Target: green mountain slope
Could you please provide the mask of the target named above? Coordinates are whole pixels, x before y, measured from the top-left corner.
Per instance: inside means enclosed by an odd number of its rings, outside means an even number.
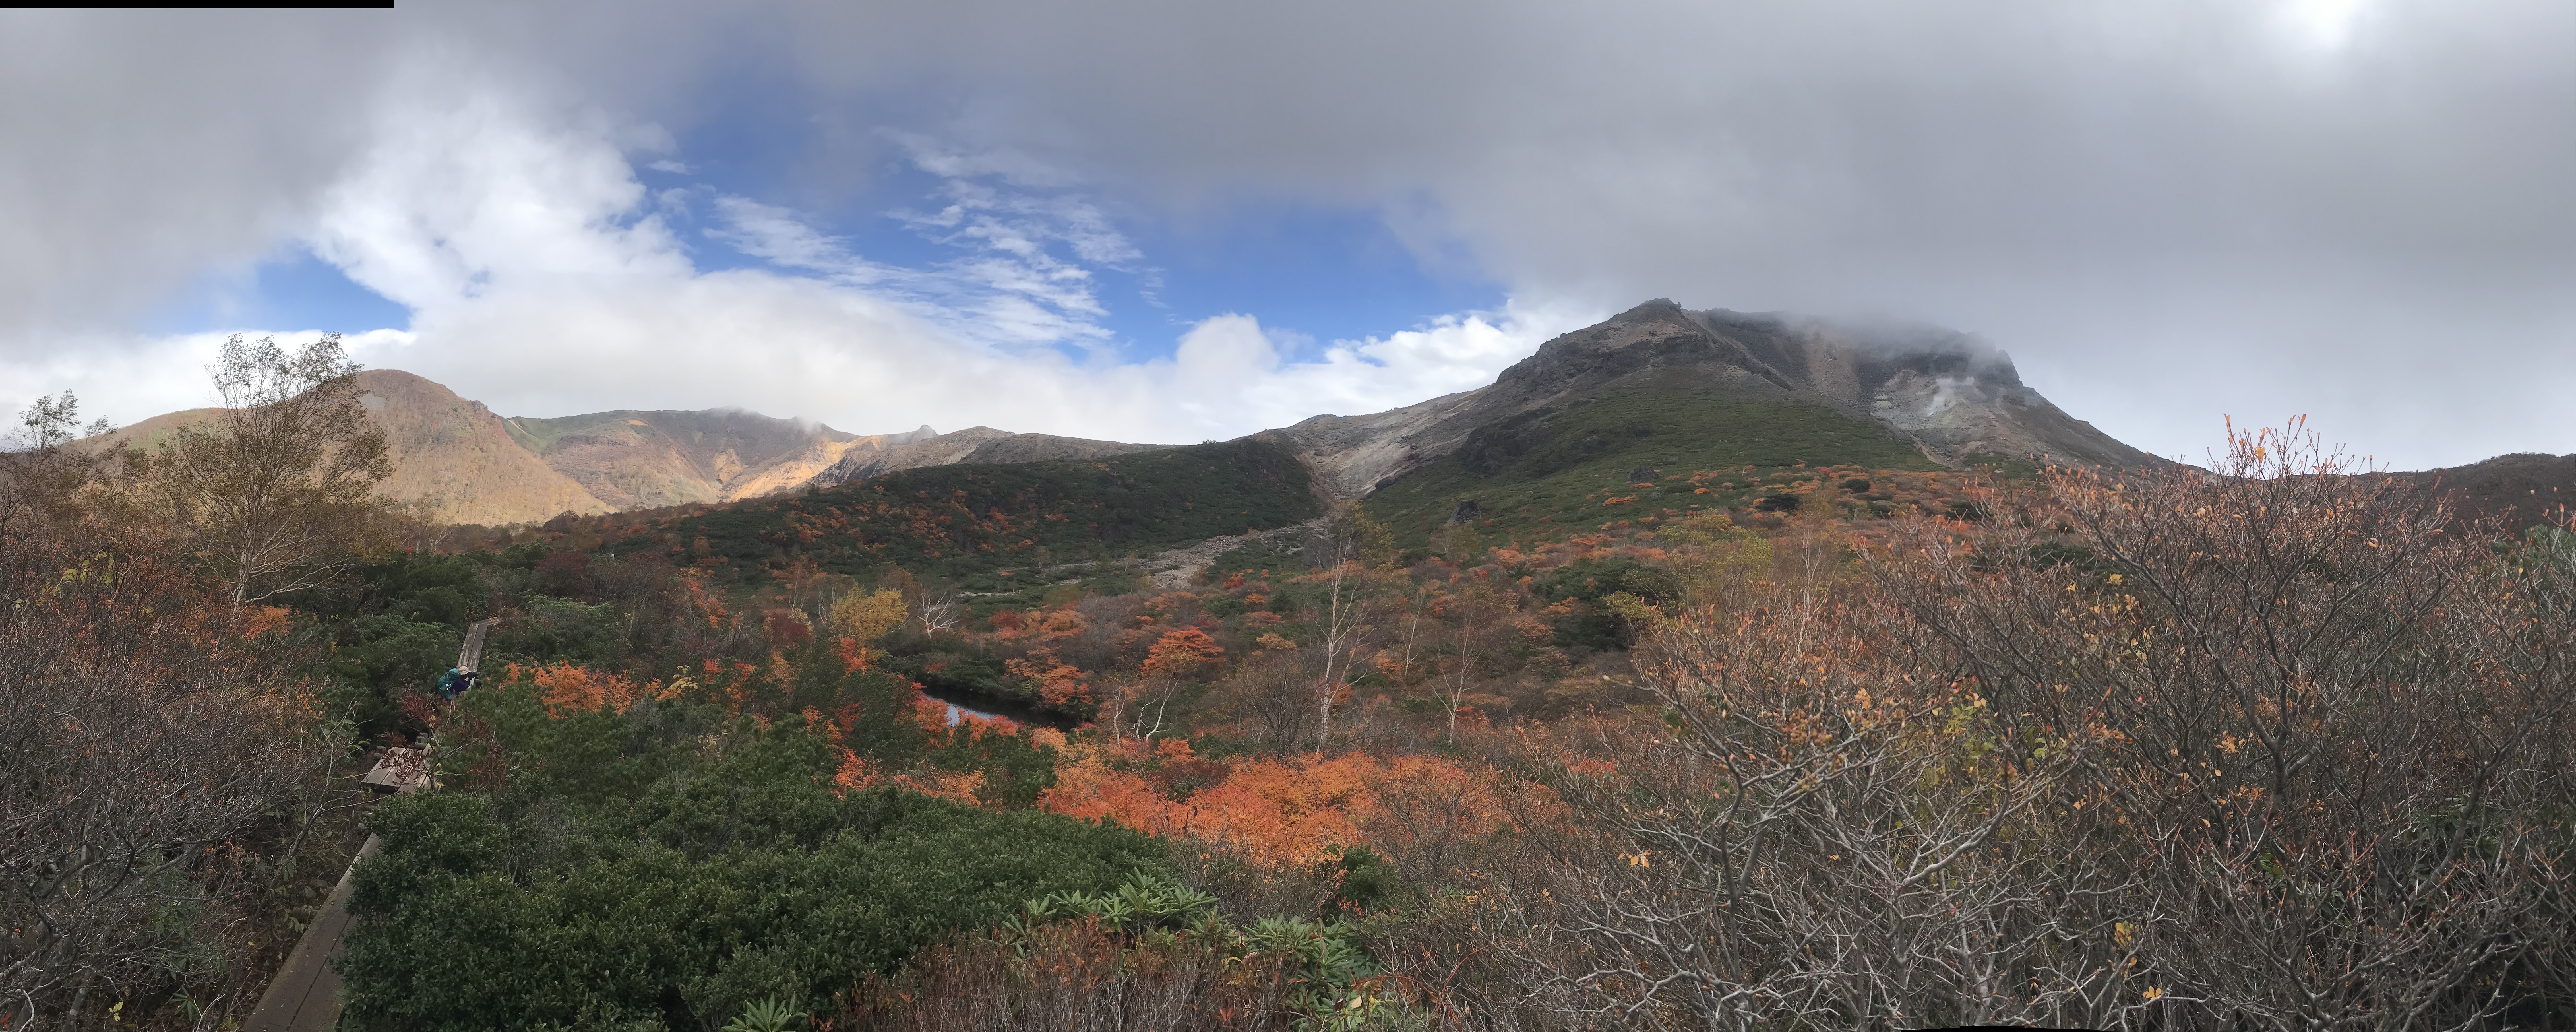
[[[1771,472],[1794,466],[1857,466],[1870,469],[1933,470],[1945,468],[1888,428],[1803,400],[1751,398],[1721,390],[1684,387],[1604,391],[1531,412],[1476,430],[1454,451],[1384,485],[1362,504],[1406,545],[1419,544],[1472,501],[1475,526],[1489,534],[1555,536],[1565,530],[1637,514],[1614,500],[1635,497],[1632,475],[1649,469],[1660,480],[1708,471]],[[1710,493],[1660,503],[1677,507],[1736,508],[1756,501],[1752,474],[1710,479]]]
[[[721,584],[738,589],[767,587],[803,558],[830,572],[863,576],[895,565],[975,591],[1012,590],[1015,572],[1049,564],[1109,559],[1308,520],[1321,512],[1308,472],[1287,448],[1273,440],[1247,439],[1099,459],[927,467],[795,496],[748,502],[625,528],[608,547],[619,554],[661,550],[678,563],[707,565]]]

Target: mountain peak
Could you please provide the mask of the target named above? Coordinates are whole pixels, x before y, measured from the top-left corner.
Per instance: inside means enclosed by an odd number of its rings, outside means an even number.
[[[1497,383],[1536,400],[1594,391],[1619,380],[1690,382],[1732,396],[1791,398],[1822,403],[1848,415],[1881,423],[1914,440],[1932,457],[1954,466],[1980,455],[2131,466],[2154,460],[2062,412],[2023,383],[2009,355],[1973,335],[1922,324],[1845,322],[1718,309],[1692,312],[1667,299],[1654,299],[1593,326],[1555,338],[1503,373]]]

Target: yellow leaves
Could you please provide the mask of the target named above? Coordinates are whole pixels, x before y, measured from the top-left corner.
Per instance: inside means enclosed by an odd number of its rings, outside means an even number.
[[[2114,923],[2113,938],[2115,945],[2124,950],[2131,946],[2138,926],[2131,922],[2122,921]]]
[[[2153,986],[2149,986],[2142,995],[2147,1000],[2152,1001],[2158,999],[2162,994],[2160,988]]]
[[[889,589],[866,594],[853,593],[832,606],[829,623],[836,634],[864,643],[877,640],[903,623],[907,611],[901,593]]]
[[[1651,851],[1641,851],[1634,855],[1622,853],[1618,857],[1630,866],[1637,867],[1651,867],[1650,861]]]

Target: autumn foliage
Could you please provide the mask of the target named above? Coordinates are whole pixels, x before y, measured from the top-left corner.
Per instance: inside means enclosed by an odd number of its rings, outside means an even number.
[[[1986,493],[1977,518],[1900,521],[1882,549],[1849,556],[1832,543],[1777,540],[1772,562],[1710,569],[1693,606],[1655,621],[1639,663],[1659,712],[1560,723],[1515,752],[1574,815],[1481,862],[1471,885],[1512,889],[1457,898],[1416,925],[1425,978],[1465,964],[1472,1006],[1516,1012],[1523,1027],[1585,1027],[1592,1016],[1619,1014],[1625,1027],[2033,1025],[2102,1028],[2479,1028],[2563,1024],[2571,1001],[2569,863],[2576,858],[2568,549],[2461,533],[2436,500],[2385,479],[2347,477],[2340,459],[2298,433],[2239,435],[2215,470],[2051,471],[2029,490]],[[1426,881],[1454,862],[1397,852],[1398,862]]]
[[[1165,632],[1159,636],[1149,650],[1141,669],[1145,674],[1172,677],[1187,677],[1220,660],[1225,652],[1205,631],[1194,627],[1186,627]]]
[[[1485,823],[1478,834],[1507,823],[1507,811],[1488,779],[1443,759],[1413,755],[1384,758],[1363,753],[1199,760],[1185,741],[1167,740],[1074,748],[1057,773],[1057,783],[1040,801],[1046,809],[1204,843],[1258,863],[1277,866],[1308,866],[1324,860],[1335,848],[1369,844],[1371,824],[1382,815],[1378,800],[1389,788],[1446,793],[1466,803]]]

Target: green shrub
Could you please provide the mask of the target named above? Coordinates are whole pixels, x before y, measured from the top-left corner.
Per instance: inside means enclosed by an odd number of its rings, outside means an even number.
[[[382,856],[361,867],[353,911],[360,919],[341,962],[350,1017],[373,1028],[461,1029],[650,1022],[689,1029],[727,1020],[758,1000],[817,1001],[850,987],[867,972],[893,972],[918,950],[954,931],[998,925],[1034,897],[1110,891],[1132,875],[1165,868],[1161,849],[1144,835],[1040,813],[986,811],[886,789],[836,796],[818,771],[796,772],[798,748],[784,743],[658,789],[629,806],[582,813],[464,793],[415,795],[387,801],[370,820],[384,840]]]
[[[518,1027],[713,1028],[767,999],[793,1009],[829,999],[870,972],[890,972],[932,940],[1001,922],[1039,895],[1100,890],[1169,866],[1162,846],[1142,834],[1047,814],[985,810],[887,789],[847,791],[836,777],[853,755],[891,773],[927,768],[981,772],[988,803],[1025,807],[1053,782],[1055,753],[1022,736],[983,728],[935,732],[922,726],[910,683],[880,670],[853,670],[818,644],[768,666],[706,664],[695,677],[630,688],[631,705],[550,706],[536,682],[502,680],[469,693],[441,721],[440,792],[390,798],[369,815],[382,854],[361,867],[351,911],[359,918],[341,963],[349,1014],[364,1027],[419,1030]]]

